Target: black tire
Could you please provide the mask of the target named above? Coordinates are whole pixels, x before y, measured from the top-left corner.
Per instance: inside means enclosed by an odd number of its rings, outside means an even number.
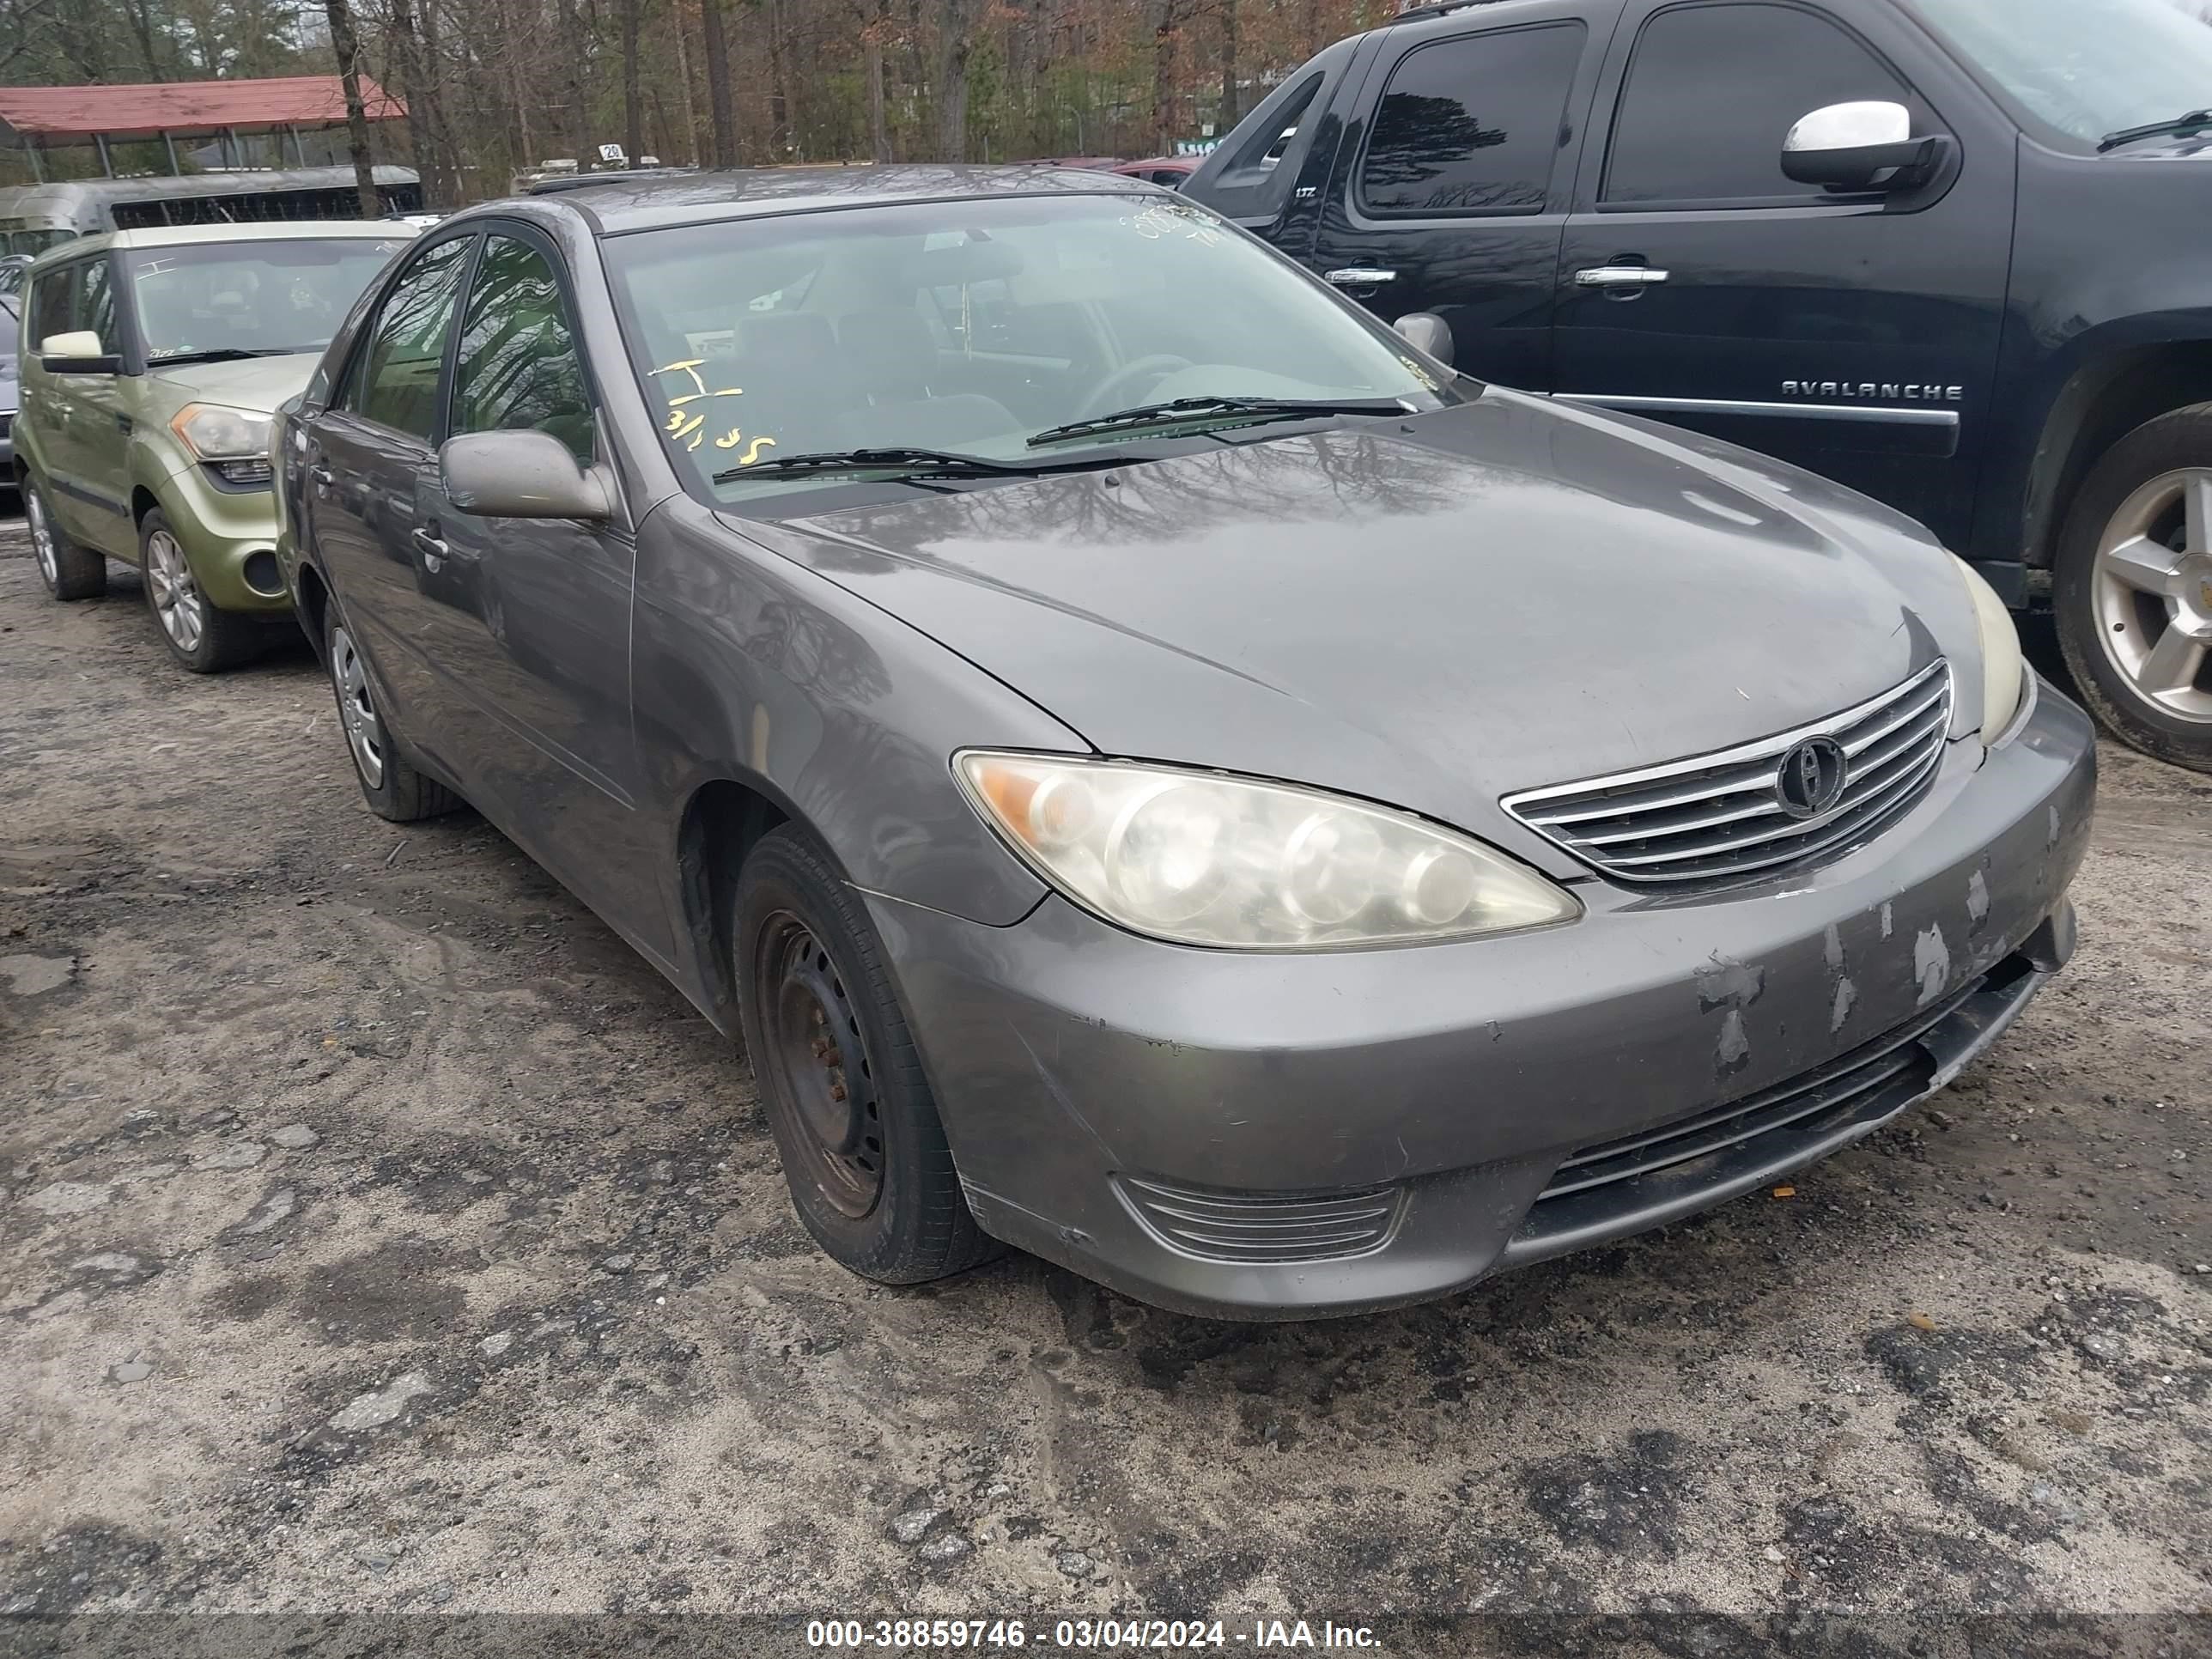
[[[64,602],[102,596],[107,586],[107,563],[105,556],[73,541],[52,516],[39,484],[27,477],[21,487],[21,502],[41,579],[54,599]]]
[[[376,706],[365,665],[334,603],[326,608],[321,656],[337,701],[340,733],[367,805],[378,817],[394,823],[415,822],[453,811],[465,803],[453,791],[417,770],[406,757],[381,711]]]
[[[138,526],[141,563],[148,607],[157,631],[174,659],[191,672],[206,674],[220,672],[242,665],[260,655],[270,641],[270,632],[260,617],[224,611],[214,605],[201,591],[181,544],[159,508],[147,512]]]
[[[732,933],[742,1023],[747,1049],[799,1219],[828,1255],[854,1273],[885,1284],[915,1284],[967,1270],[1004,1250],[979,1228],[965,1200],[936,1106],[872,928],[854,895],[811,837],[787,825],[764,836],[744,861],[736,886]],[[836,1150],[822,1124],[825,1115],[845,1119]],[[813,1023],[807,1002],[828,1018]]]
[[[2202,630],[2203,617],[2212,616],[2212,566],[2197,561],[2179,576],[2190,598],[2173,601],[2147,593],[2123,596],[2100,572],[2099,556],[2109,530],[2118,538],[2140,517],[2146,538],[2164,548],[2186,539],[2177,507],[2162,513],[2151,505],[2164,494],[2153,484],[2193,469],[2212,475],[2212,405],[2200,405],[2160,416],[2128,434],[2097,460],[2085,479],[2066,518],[2054,562],[2052,597],[2056,629],[2063,656],[2084,702],[2110,732],[2150,756],[2197,771],[2212,771],[2212,659],[2200,659],[2191,692],[2184,686],[2172,694],[2202,703],[2201,718],[2171,707],[2137,684],[2117,659],[2124,649],[2142,654],[2181,623]],[[2185,605],[2187,614],[2168,618],[2175,604]]]

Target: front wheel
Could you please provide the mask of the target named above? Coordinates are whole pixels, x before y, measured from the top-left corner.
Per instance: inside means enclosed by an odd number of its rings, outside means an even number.
[[[340,725],[365,802],[376,815],[390,822],[415,822],[455,810],[461,802],[449,789],[416,770],[398,748],[374,694],[365,659],[333,602],[326,613],[323,653],[336,700]]]
[[[853,892],[811,839],[787,825],[763,837],[744,862],[736,887],[732,933],[744,1041],[799,1218],[823,1249],[848,1270],[883,1283],[912,1284],[958,1273],[996,1255],[1002,1247],[980,1230],[964,1199],[939,1114],[872,931]]]
[[[2212,771],[2212,404],[2160,416],[2123,438],[2093,466],[2067,519],[2054,568],[2053,603],[2059,641],[2079,690],[2106,728],[2145,753],[2198,771]]]
[[[140,544],[147,601],[163,639],[175,660],[195,673],[216,673],[248,661],[265,647],[269,636],[259,618],[220,609],[211,603],[199,586],[183,545],[159,508],[148,512],[140,525]]]

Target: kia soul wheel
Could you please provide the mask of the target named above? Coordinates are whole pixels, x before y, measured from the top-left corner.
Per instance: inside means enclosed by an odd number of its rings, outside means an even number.
[[[106,591],[107,579],[106,562],[104,556],[72,541],[53,519],[41,488],[33,482],[25,483],[22,496],[23,508],[40,577],[52,597],[65,601],[99,596]]]
[[[2111,731],[2149,754],[2197,770],[2212,770],[2212,405],[2163,416],[2121,440],[2093,469],[2069,516],[2054,574],[2053,599],[2062,648],[2083,697]]]
[[[737,887],[732,928],[744,1041],[799,1219],[829,1255],[851,1271],[884,1283],[915,1283],[954,1273],[995,1255],[1001,1248],[978,1228],[963,1195],[933,1098],[871,927],[854,894],[811,839],[787,827],[765,836],[743,864]]]

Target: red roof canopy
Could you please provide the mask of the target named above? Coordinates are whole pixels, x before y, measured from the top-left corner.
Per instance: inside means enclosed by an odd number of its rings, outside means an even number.
[[[118,138],[212,133],[226,128],[247,131],[288,126],[317,127],[343,125],[346,115],[342,82],[331,76],[226,80],[155,84],[0,88],[0,122],[19,137],[51,142],[90,141],[96,134]],[[369,119],[382,120],[404,117],[405,106],[365,75],[360,83]]]

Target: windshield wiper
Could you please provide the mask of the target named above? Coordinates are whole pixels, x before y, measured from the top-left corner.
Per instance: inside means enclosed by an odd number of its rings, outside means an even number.
[[[1048,472],[1085,470],[1125,464],[1126,458],[1118,455],[1057,463],[994,460],[989,458],[922,448],[899,447],[806,453],[730,468],[712,476],[713,483],[724,484],[751,477],[793,477],[820,472],[855,471],[889,471],[905,477],[1036,477]]]
[[[228,362],[293,354],[288,348],[270,348],[252,349],[234,347],[212,347],[150,356],[150,362],[156,367],[165,367],[182,363],[203,363]]]
[[[1400,416],[1414,412],[1412,404],[1395,398],[1297,399],[1224,395],[1189,397],[1132,408],[1048,428],[1032,435],[1026,441],[1032,447],[1078,437],[1156,424],[1175,423],[1215,416],[1239,418],[1291,419],[1336,414]]]
[[[2118,131],[2105,136],[2096,147],[2102,153],[2145,138],[2172,136],[2186,136],[2212,128],[2212,109],[2199,109],[2167,120]]]

